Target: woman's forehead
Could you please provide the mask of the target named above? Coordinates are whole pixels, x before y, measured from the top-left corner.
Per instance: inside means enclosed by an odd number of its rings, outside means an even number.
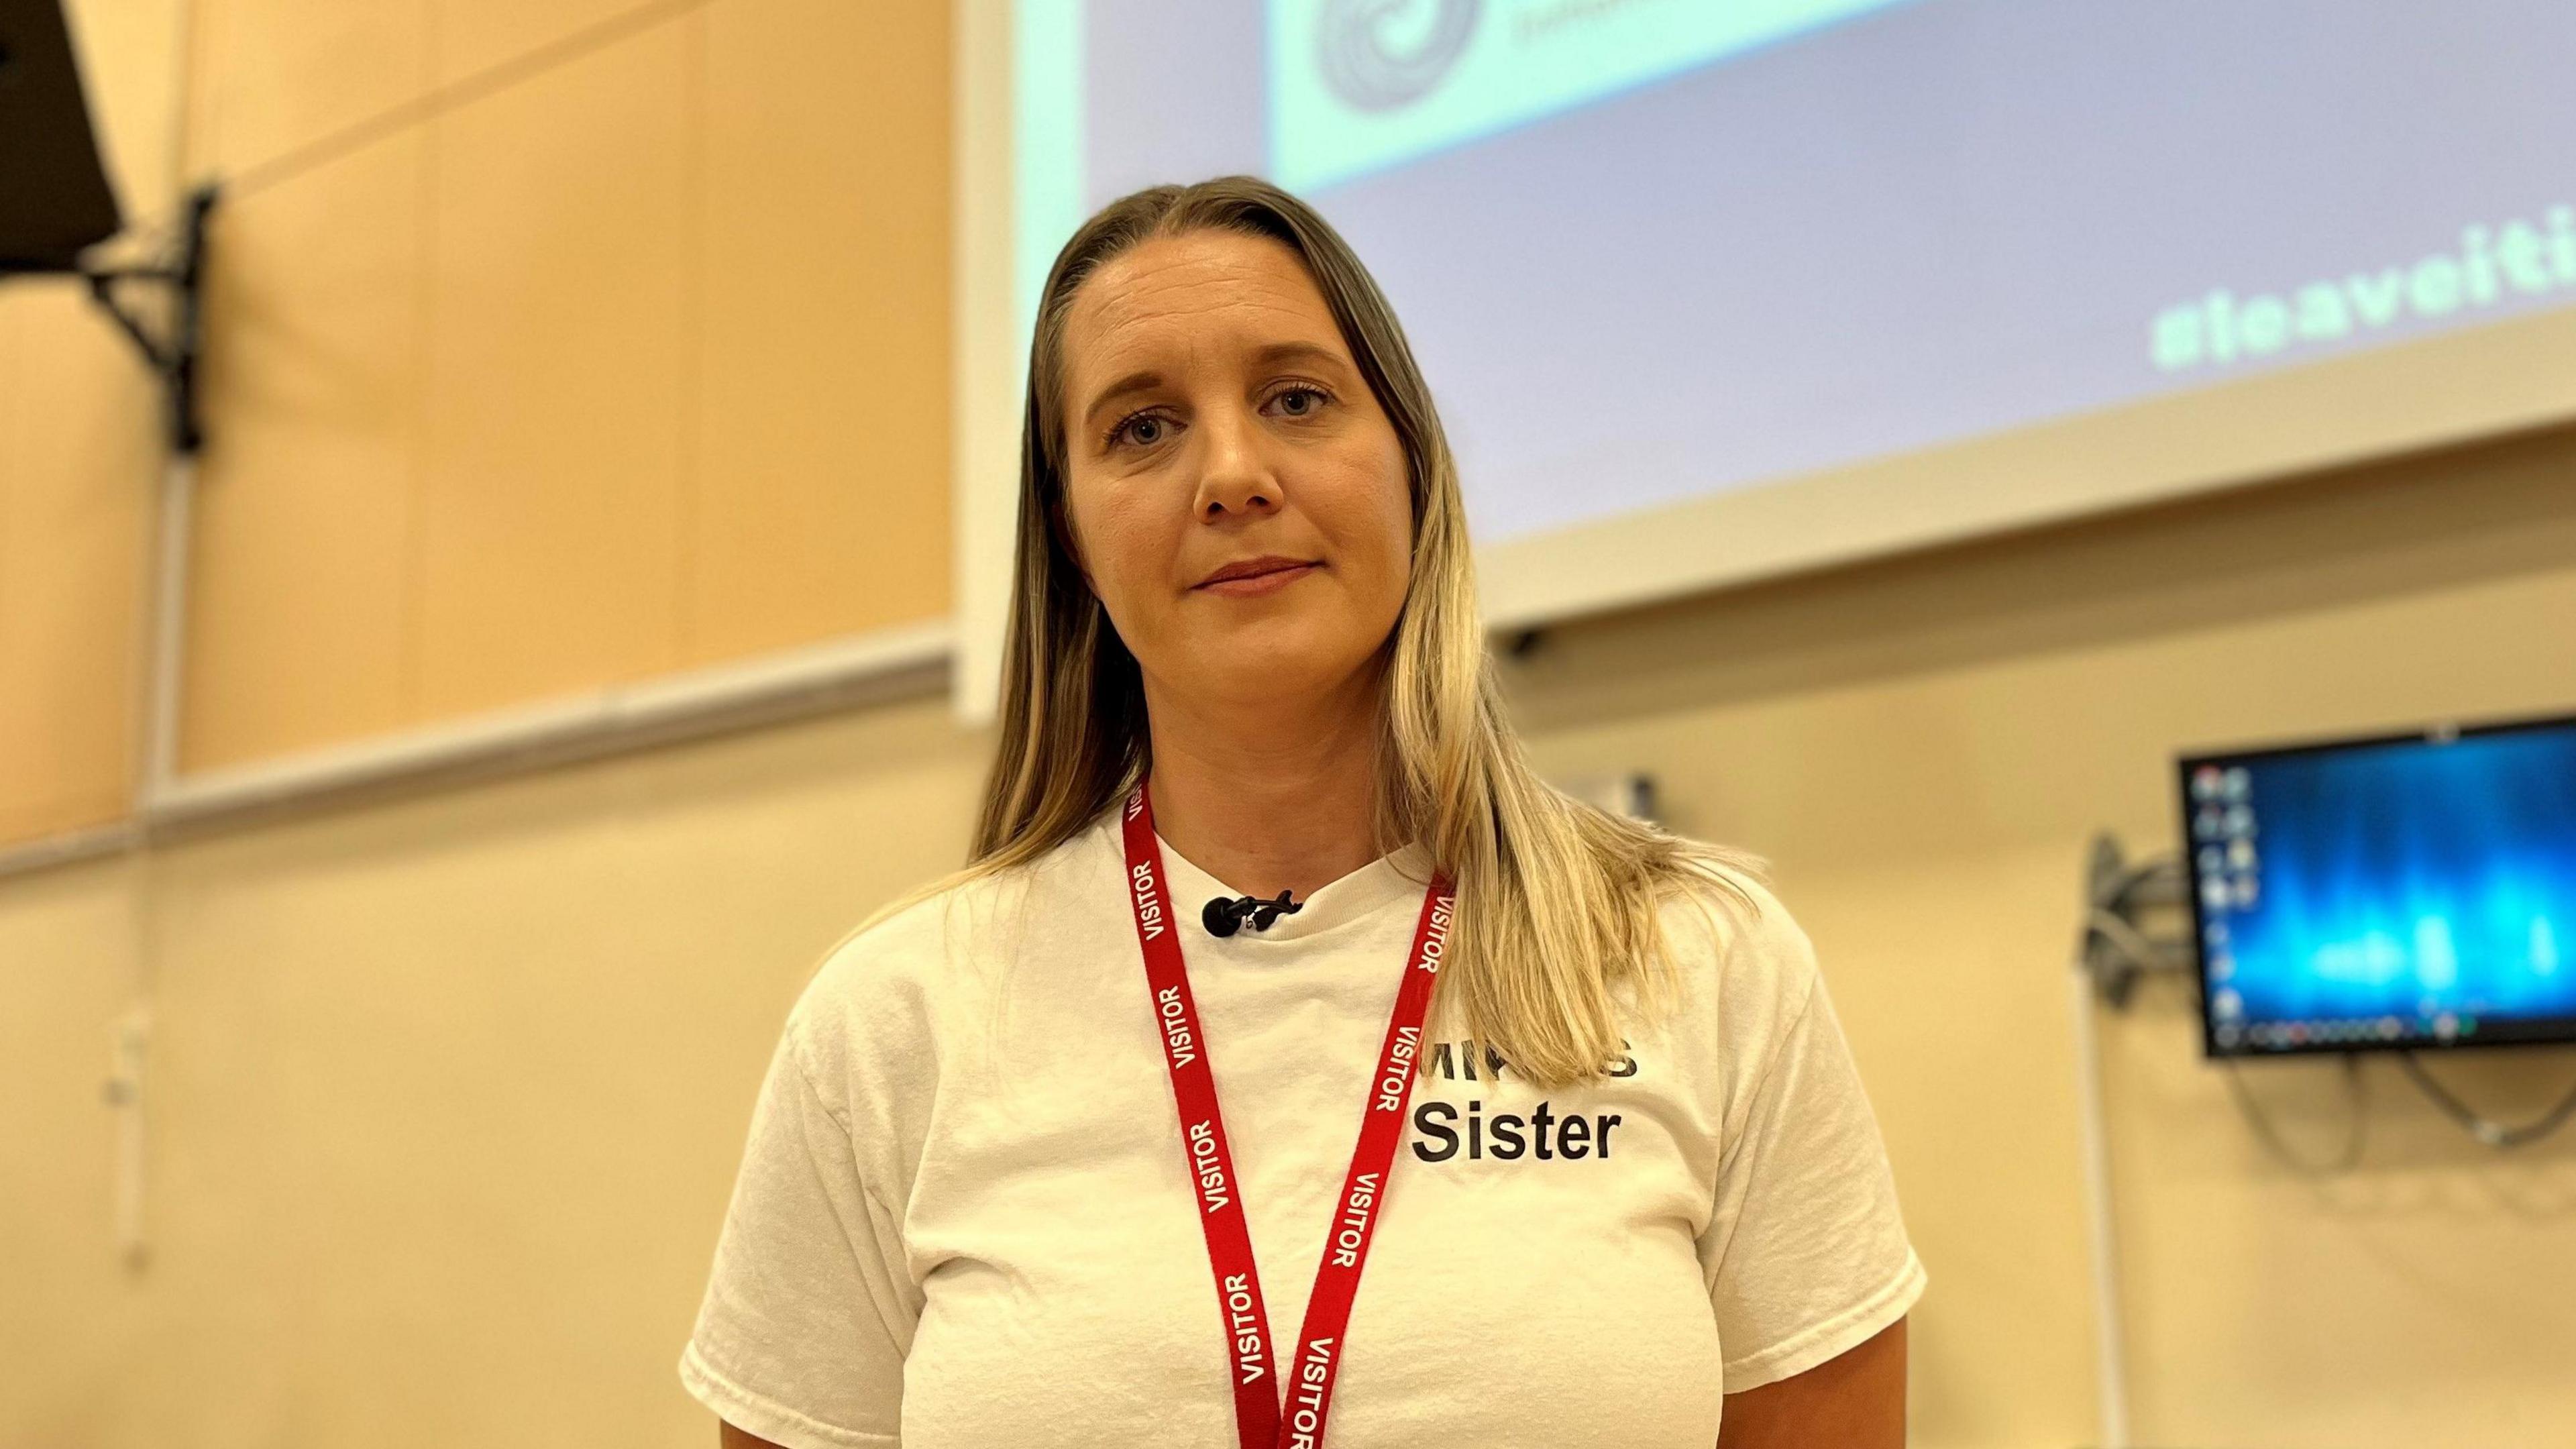
[[[1294,251],[1274,239],[1229,232],[1202,231],[1147,240],[1107,262],[1079,287],[1067,317],[1065,340],[1070,378],[1077,385],[1096,368],[1109,369],[1145,354],[1248,350],[1283,341],[1313,342],[1341,354],[1339,329],[1319,289]]]

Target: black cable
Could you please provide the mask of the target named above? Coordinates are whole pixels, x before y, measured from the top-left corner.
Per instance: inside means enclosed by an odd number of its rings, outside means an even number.
[[[2344,1147],[2331,1158],[2321,1162],[2307,1161],[2292,1151],[2254,1099],[2242,1078],[2237,1060],[2223,1058],[2231,1091],[2239,1108],[2266,1148],[2283,1164],[2304,1175],[2318,1177],[2335,1175],[2359,1165],[2366,1137],[2367,1103],[2358,1056],[2344,1053],[2342,1061],[2351,1117]]]
[[[2514,1148],[2549,1136],[2576,1114],[2576,1087],[2572,1087],[2560,1101],[2534,1121],[2516,1127],[2494,1122],[2475,1111],[2431,1076],[2412,1051],[2397,1054],[2402,1069],[2430,1101],[2482,1143],[2498,1149]]]

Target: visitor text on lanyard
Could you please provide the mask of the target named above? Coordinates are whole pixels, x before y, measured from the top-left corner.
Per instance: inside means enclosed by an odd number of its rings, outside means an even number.
[[[1138,785],[1125,804],[1123,824],[1131,900],[1154,1010],[1173,1087],[1189,1179],[1194,1184],[1232,1368],[1238,1430],[1243,1449],[1315,1449],[1321,1445],[1334,1382],[1346,1344],[1346,1327],[1403,1127],[1433,983],[1446,950],[1455,894],[1446,876],[1434,876],[1426,895],[1375,1070],[1370,1078],[1358,1139],[1311,1293],[1293,1364],[1280,1365],[1275,1357],[1238,1179],[1226,1138],[1203,1032],[1194,1005],[1166,885],[1166,873],[1144,785]],[[1284,1411],[1277,1383],[1283,1377],[1289,1388]]]

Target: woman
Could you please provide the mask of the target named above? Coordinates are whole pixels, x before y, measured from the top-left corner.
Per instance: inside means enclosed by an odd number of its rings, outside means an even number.
[[[1126,196],[1077,231],[1049,274],[1032,346],[1002,738],[968,870],[867,922],[829,952],[789,1019],[763,1089],[683,1377],[737,1446],[1140,1446],[1897,1446],[1904,1438],[1904,1316],[1922,1288],[1876,1130],[1805,937],[1735,856],[1586,808],[1534,779],[1503,716],[1476,617],[1459,483],[1428,393],[1393,314],[1352,252],[1309,207],[1264,182],[1238,177]]]

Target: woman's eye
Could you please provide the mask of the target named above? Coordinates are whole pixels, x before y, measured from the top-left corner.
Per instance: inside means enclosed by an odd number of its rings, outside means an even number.
[[[1325,399],[1321,391],[1311,388],[1299,387],[1290,389],[1280,394],[1275,400],[1286,415],[1293,417],[1308,417],[1321,408]]]
[[[1150,415],[1141,415],[1130,419],[1121,426],[1121,431],[1126,440],[1141,446],[1152,446],[1164,438],[1167,424],[1161,419]]]

